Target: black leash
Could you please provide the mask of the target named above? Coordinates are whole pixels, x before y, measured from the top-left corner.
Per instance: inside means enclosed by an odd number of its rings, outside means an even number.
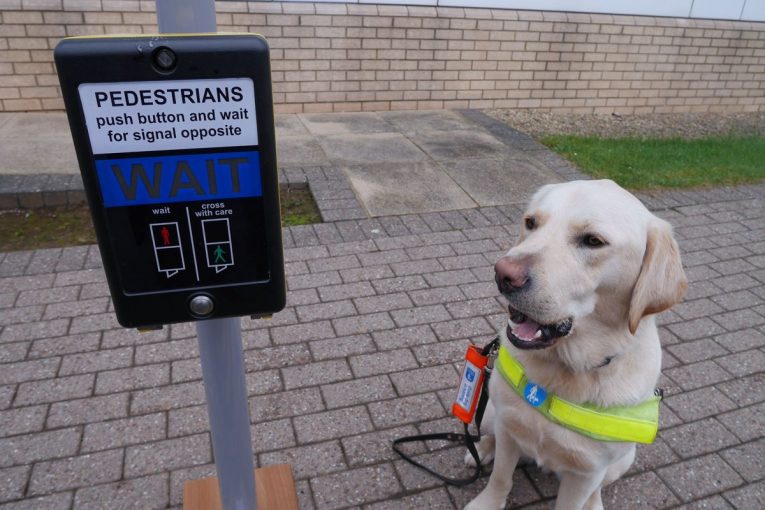
[[[491,368],[487,364],[483,381],[474,419],[477,435],[470,434],[468,424],[464,422],[464,433],[434,433],[402,437],[394,440],[392,446],[394,451],[406,461],[422,469],[447,484],[460,487],[473,483],[480,477],[482,470],[481,462],[475,445],[481,438],[480,428],[489,396],[488,391],[488,385]],[[460,479],[447,477],[438,473],[431,468],[420,463],[402,451],[398,446],[405,443],[426,441],[431,440],[443,440],[453,442],[463,442],[473,458],[476,464],[475,472],[468,478]],[[482,355],[490,356],[497,351],[499,344],[499,336],[482,348]]]

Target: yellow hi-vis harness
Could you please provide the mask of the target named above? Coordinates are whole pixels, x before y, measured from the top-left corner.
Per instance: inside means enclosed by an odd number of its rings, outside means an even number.
[[[526,377],[523,365],[511,355],[507,348],[500,346],[495,366],[517,394],[549,420],[574,431],[597,440],[608,441],[633,442],[651,444],[655,439],[658,429],[660,396],[656,395],[641,403],[634,406],[599,407],[588,403],[574,403],[552,394],[548,394],[545,389],[531,381]]]

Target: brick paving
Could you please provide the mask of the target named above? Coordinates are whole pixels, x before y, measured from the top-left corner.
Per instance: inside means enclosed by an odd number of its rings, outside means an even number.
[[[485,343],[505,319],[490,275],[493,262],[511,245],[521,208],[512,206],[388,218],[345,220],[284,230],[289,293],[287,307],[270,321],[242,319],[255,455],[259,466],[286,461],[294,466],[302,508],[459,508],[486,483],[485,479],[466,489],[449,488],[397,459],[389,447],[393,437],[419,432],[454,429],[458,424],[448,414],[461,355],[469,339]],[[39,508],[179,508],[183,481],[213,473],[208,424],[193,328],[185,323],[147,334],[119,328],[112,315],[96,246],[0,254],[0,318],[0,509]],[[654,445],[638,447],[638,459],[626,477],[604,491],[604,502],[612,508],[761,508],[765,502],[765,209],[762,186],[641,196],[676,228],[691,283],[686,301],[661,317],[666,395],[659,438]],[[528,464],[517,471],[510,508],[549,508],[556,489],[555,478]],[[462,450],[431,445],[414,450],[448,473],[461,473]],[[327,178],[328,170],[314,167],[293,172]]]
[[[270,320],[242,320],[254,452],[259,466],[288,461],[293,467],[302,508],[441,509],[460,508],[487,483],[485,478],[465,489],[450,488],[397,458],[389,446],[393,437],[458,429],[458,422],[449,415],[461,358],[469,340],[486,343],[506,319],[493,282],[492,263],[511,246],[522,211],[520,204],[368,218],[344,172],[332,166],[282,168],[282,183],[311,187],[326,223],[283,229],[288,294],[287,307]],[[145,334],[119,327],[113,315],[97,246],[0,253],[0,509],[180,508],[183,482],[214,473],[204,393],[193,324],[179,324]],[[652,446],[639,446],[636,462],[626,476],[603,492],[607,508],[725,508],[758,509],[765,505],[765,185],[641,195],[648,207],[675,225],[690,283],[687,300],[659,318],[665,360],[661,384],[666,388],[659,438]],[[471,111],[461,113],[525,158],[564,180],[578,177],[575,169],[524,135]],[[558,487],[555,477],[527,463],[517,470],[509,508],[550,508]],[[412,450],[448,475],[468,474],[462,465],[463,449],[428,443]]]

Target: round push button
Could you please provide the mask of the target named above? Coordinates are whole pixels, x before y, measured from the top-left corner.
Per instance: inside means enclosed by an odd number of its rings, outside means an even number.
[[[204,295],[198,295],[193,297],[190,301],[189,306],[191,313],[196,316],[203,317],[207,316],[213,312],[214,308],[214,303],[210,296]]]

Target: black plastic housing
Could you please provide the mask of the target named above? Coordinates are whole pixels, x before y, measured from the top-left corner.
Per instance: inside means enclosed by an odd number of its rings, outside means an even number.
[[[201,319],[190,312],[189,303],[194,296],[203,295],[213,299],[214,309],[205,319],[251,315],[268,315],[283,309],[286,297],[268,44],[262,37],[252,34],[166,35],[153,35],[67,38],[61,41],[55,49],[55,60],[81,173],[97,236],[104,267],[119,323],[126,327],[149,327]],[[214,80],[250,78],[254,86],[255,119],[247,120],[257,124],[257,145],[153,150],[133,153],[94,154],[79,90],[81,84],[109,84],[164,81],[169,85],[178,80]],[[260,196],[216,197],[217,184],[206,185],[204,194],[189,200],[164,203],[158,191],[156,202],[114,205],[107,206],[97,163],[101,162],[101,171],[124,163],[122,172],[130,172],[134,162],[145,162],[145,172],[176,172],[173,188],[192,187],[182,166],[186,161],[217,166],[234,172],[233,166],[219,166],[228,154],[250,154],[259,165]],[[222,231],[223,222],[204,224],[193,216],[212,205],[221,203],[227,212],[228,244],[207,242],[213,226]],[[155,57],[157,48],[168,48],[177,60],[164,68]],[[172,252],[174,257],[182,257],[185,268],[173,273],[162,257]],[[149,180],[121,181],[126,198],[127,181],[134,189],[153,183]],[[211,265],[211,257],[216,254],[216,265]],[[198,239],[204,229],[205,241]]]

